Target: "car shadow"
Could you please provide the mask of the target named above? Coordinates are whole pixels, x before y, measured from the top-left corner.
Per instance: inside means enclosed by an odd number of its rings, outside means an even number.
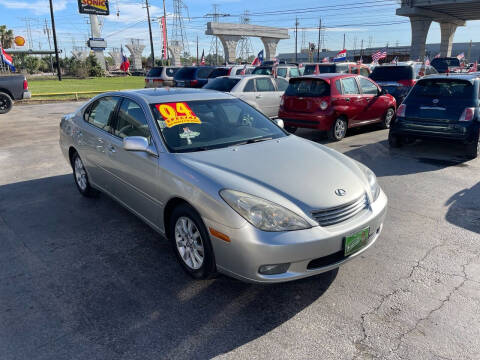
[[[3,245],[0,251],[0,311],[2,315],[0,348],[5,349],[4,355],[8,358],[63,358],[83,357],[98,358],[209,358],[227,352],[266,334],[297,314],[322,296],[336,277],[337,270],[295,282],[271,285],[252,285],[222,276],[209,281],[195,281],[184,273],[167,241],[129,212],[105,195],[90,200],[79,195],[70,174],[0,186],[0,237]]]
[[[336,141],[331,140],[328,136],[326,131],[322,131],[318,130],[303,128],[299,128],[294,134],[298,136],[313,141],[318,142],[322,144],[326,144],[335,143]],[[374,132],[383,130],[379,124],[372,124],[348,129],[347,133],[345,137],[347,139],[354,136],[361,134]]]
[[[470,188],[463,189],[450,197],[445,204],[449,208],[445,217],[448,222],[476,233],[480,234],[480,182]]]

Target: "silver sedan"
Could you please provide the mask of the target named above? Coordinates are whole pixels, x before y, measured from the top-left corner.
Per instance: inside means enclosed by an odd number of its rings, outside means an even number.
[[[294,280],[331,270],[364,252],[379,238],[386,212],[387,198],[379,186],[373,172],[363,165],[329,148],[289,134],[245,102],[225,93],[193,89],[144,89],[135,91],[108,93],[97,96],[75,112],[62,117],[60,128],[60,146],[67,160],[71,164],[76,185],[82,195],[89,197],[101,192],[109,195],[169,240],[183,268],[195,278],[207,278],[218,272],[246,281],[264,283]]]

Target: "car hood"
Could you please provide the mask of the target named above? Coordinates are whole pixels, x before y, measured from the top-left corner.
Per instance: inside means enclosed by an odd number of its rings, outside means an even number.
[[[291,135],[284,138],[256,143],[206,151],[176,154],[179,161],[210,179],[213,183],[217,184],[219,189],[231,189],[254,195],[280,204],[294,211],[300,209],[308,214],[314,209],[323,209],[338,206],[357,199],[362,195],[369,192],[366,176],[355,161],[327,147]],[[344,196],[335,195],[335,190],[340,188],[346,191]]]

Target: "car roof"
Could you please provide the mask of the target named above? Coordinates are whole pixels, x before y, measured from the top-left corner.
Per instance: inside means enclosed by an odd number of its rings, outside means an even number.
[[[390,67],[405,66],[409,66],[422,65],[422,63],[421,62],[407,61],[406,62],[388,63],[378,65],[375,67]]]
[[[322,79],[327,79],[329,80],[335,78],[342,78],[359,76],[356,74],[336,73],[322,73],[324,74],[310,75],[305,75],[297,78],[303,79],[305,78]]]
[[[269,75],[251,74],[247,74],[243,75],[237,75],[221,76],[216,78],[228,78],[234,79],[253,78],[271,78],[271,76]]]
[[[206,89],[178,88],[162,87],[164,88],[150,88],[112,92],[103,94],[103,95],[118,96],[129,96],[135,98],[141,99],[150,104],[169,102],[191,101],[202,100],[225,99],[234,99],[234,97],[225,93]]]
[[[422,77],[423,78],[419,80],[428,79],[454,79],[470,81],[472,83],[480,78],[480,72],[475,72],[477,73],[462,73],[454,74],[456,73],[444,74],[437,74],[429,75]]]

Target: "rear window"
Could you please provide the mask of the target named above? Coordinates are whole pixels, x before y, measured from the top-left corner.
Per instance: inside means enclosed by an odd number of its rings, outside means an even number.
[[[208,76],[210,78],[216,78],[216,77],[228,75],[228,73],[229,69],[223,68],[216,68],[218,69],[214,69]]]
[[[374,81],[391,81],[408,80],[413,79],[413,70],[411,66],[376,66],[370,76]]]
[[[336,73],[336,65],[334,64],[325,65],[319,64],[319,72],[322,73]]]
[[[167,76],[172,77],[173,77],[180,68],[166,68],[166,70],[165,71]]]
[[[460,63],[459,59],[455,58],[451,58],[447,59],[443,58],[436,58],[431,61],[431,65],[434,67],[438,70],[442,71],[446,71],[449,67],[459,67]]]
[[[324,81],[320,79],[302,79],[300,80],[291,80],[289,85],[285,92],[285,95],[290,96],[316,97],[323,96],[330,96],[330,88],[329,84]]]
[[[153,68],[148,72],[147,77],[160,77],[162,72],[163,67],[155,67],[157,68]]]
[[[300,76],[300,74],[298,68],[291,68],[290,71],[290,76],[292,77],[296,77]]]
[[[453,79],[425,79],[419,81],[413,88],[409,97],[421,97],[442,98],[446,97],[460,99],[473,99],[474,86],[468,81]]]
[[[193,67],[183,67],[185,68],[180,68],[175,75],[175,79],[184,80],[189,79],[193,79],[195,75],[195,73],[197,69]]]
[[[212,80],[203,87],[203,88],[225,92],[230,92],[233,88],[240,80],[240,79],[225,78],[221,77],[223,78],[216,78]]]
[[[199,68],[197,74],[197,78],[204,79],[208,78],[208,77],[213,70],[212,68]]]
[[[304,69],[304,75],[309,75],[314,74],[316,66],[317,65],[306,65]]]
[[[272,75],[272,69],[268,67],[269,68],[256,68],[252,73],[252,74],[261,75]]]

